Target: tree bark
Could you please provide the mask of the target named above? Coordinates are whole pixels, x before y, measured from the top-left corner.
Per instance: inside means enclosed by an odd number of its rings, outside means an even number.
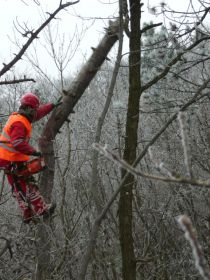
[[[136,154],[138,134],[139,113],[140,91],[141,86],[140,77],[140,37],[140,0],[130,0],[130,40],[129,44],[130,48],[129,63],[129,92],[127,114],[126,125],[125,146],[123,159],[130,164],[133,164],[136,158]],[[136,265],[132,232],[132,206],[133,194],[134,176],[130,173],[126,178],[124,185],[120,193],[119,208],[119,222],[120,240],[122,256],[122,274],[124,280],[136,280]],[[125,176],[126,171],[122,169],[122,177]]]
[[[112,47],[118,39],[119,26],[118,22],[110,22],[109,26],[106,30],[105,34],[101,41],[79,73],[67,91],[65,91],[65,95],[63,98],[63,104],[55,111],[51,115],[41,135],[39,143],[40,148],[45,158],[46,164],[48,168],[42,173],[40,183],[40,190],[47,202],[50,202],[53,187],[55,158],[54,157],[53,141],[59,130],[68,119],[69,115],[73,112],[73,109],[94,77],[107,56]],[[38,240],[37,244],[38,254],[36,274],[36,279],[43,280],[48,278],[49,251],[50,247],[49,237],[46,233],[46,229],[47,223],[38,228],[38,234],[37,232]]]

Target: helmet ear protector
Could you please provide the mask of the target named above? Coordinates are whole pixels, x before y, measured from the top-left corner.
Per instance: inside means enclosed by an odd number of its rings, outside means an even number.
[[[26,93],[21,97],[20,102],[21,106],[28,106],[32,108],[33,109],[37,109],[39,107],[40,103],[39,99],[35,94],[31,93]]]

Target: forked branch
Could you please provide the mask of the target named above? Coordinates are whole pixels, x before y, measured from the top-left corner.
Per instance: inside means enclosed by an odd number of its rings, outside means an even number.
[[[32,30],[29,35],[31,35],[30,36],[27,41],[23,46],[15,57],[7,64],[2,64],[4,65],[2,69],[0,71],[0,77],[3,75],[13,67],[22,57],[25,52],[31,44],[37,37],[38,39],[38,34],[51,22],[60,11],[66,8],[71,5],[73,5],[79,2],[79,0],[72,2],[68,2],[64,4],[63,5],[61,0],[59,7],[51,14],[49,14],[49,16],[45,22],[37,29],[33,32]]]

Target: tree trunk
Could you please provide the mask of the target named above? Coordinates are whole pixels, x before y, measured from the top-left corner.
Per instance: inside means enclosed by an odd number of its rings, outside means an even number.
[[[39,143],[40,149],[45,157],[46,164],[48,168],[42,173],[40,183],[40,190],[47,202],[50,202],[53,187],[54,173],[54,156],[53,141],[59,130],[68,118],[74,107],[96,74],[112,47],[118,39],[119,26],[118,22],[110,22],[110,25],[101,41],[87,62],[83,67],[76,78],[72,83],[69,89],[65,92],[65,96],[63,98],[63,104],[54,112],[53,112],[46,125],[42,133]],[[50,247],[50,240],[48,235],[46,235],[46,230],[47,222],[38,228],[38,234],[37,232],[38,239],[37,243],[38,253],[36,275],[36,279],[43,280],[49,279],[48,272],[48,268],[50,253],[49,255]]]
[[[140,0],[130,0],[130,44],[129,67],[129,93],[127,113],[126,126],[125,148],[123,158],[130,164],[132,164],[136,158],[136,154],[138,134],[139,113],[140,91],[141,86],[140,79],[140,5]],[[134,250],[134,245],[132,233],[132,209],[133,191],[134,179],[133,175],[129,174],[126,179],[120,194],[119,207],[119,220],[120,240],[122,256],[122,272],[124,280],[136,280],[136,264]],[[122,178],[126,174],[125,170],[122,170]]]

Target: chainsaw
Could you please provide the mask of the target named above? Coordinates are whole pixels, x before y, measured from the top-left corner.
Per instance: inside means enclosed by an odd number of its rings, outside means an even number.
[[[40,172],[46,168],[46,165],[43,157],[38,157],[40,158],[36,158],[30,161],[26,162],[20,167],[15,170],[16,176],[21,177],[28,177],[32,176],[32,175]]]

